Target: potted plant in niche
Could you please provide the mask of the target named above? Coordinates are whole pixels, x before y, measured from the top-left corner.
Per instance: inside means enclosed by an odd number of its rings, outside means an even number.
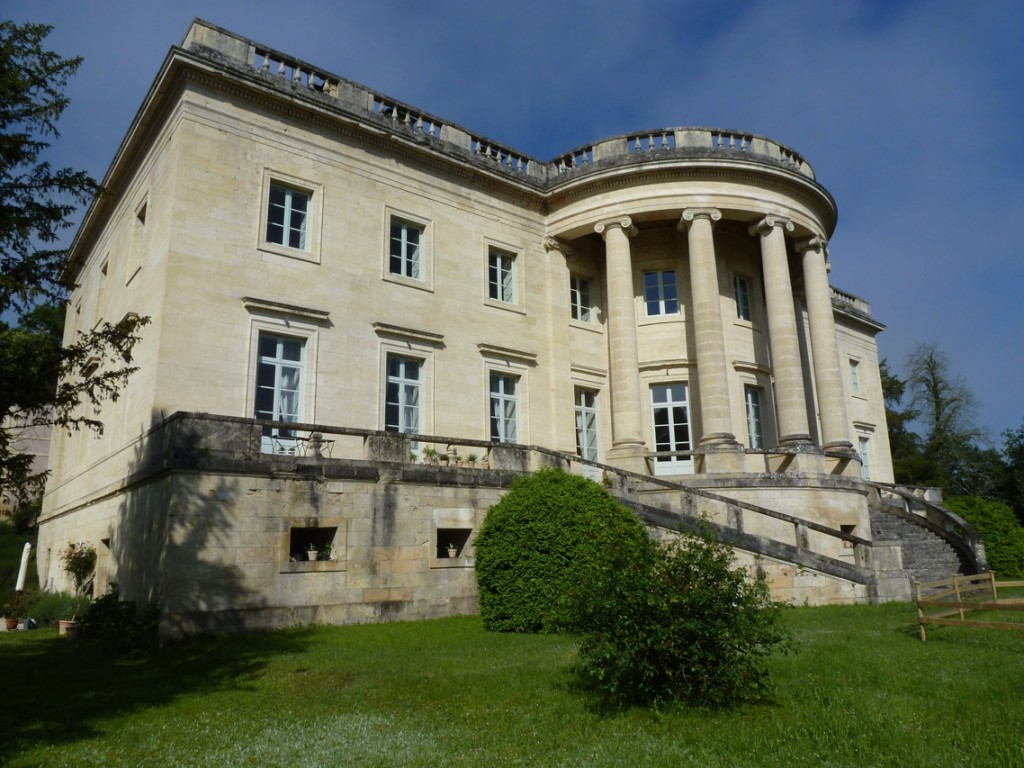
[[[333,544],[326,544],[319,550],[318,559],[324,561],[328,561],[332,560]]]
[[[60,554],[60,558],[66,573],[70,575],[74,583],[76,595],[82,595],[94,572],[97,560],[97,555],[95,547],[85,542],[70,543]],[[59,620],[59,634],[73,640],[78,636],[77,607],[69,618]]]
[[[458,554],[458,547],[453,543],[449,543],[447,547],[447,553],[449,558],[456,558]]]
[[[319,552],[316,544],[311,541],[308,545],[306,551],[308,561],[317,561]]]

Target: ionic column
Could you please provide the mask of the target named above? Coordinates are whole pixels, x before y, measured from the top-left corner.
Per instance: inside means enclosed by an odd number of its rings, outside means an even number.
[[[766,305],[773,375],[775,380],[775,395],[780,447],[801,448],[811,445],[798,336],[798,327],[785,242],[785,231],[793,232],[794,226],[788,219],[777,216],[767,216],[749,228],[750,233],[760,236],[766,297]]]
[[[640,384],[634,296],[634,284],[629,240],[637,231],[629,217],[623,216],[612,220],[598,223],[594,230],[605,240],[607,289],[609,306],[607,314],[611,394],[612,444],[609,458],[642,455],[644,448],[641,425]]]
[[[548,256],[547,304],[550,308],[548,334],[548,358],[551,362],[548,389],[550,414],[553,422],[550,426],[553,446],[568,453],[575,453],[576,448],[575,421],[557,416],[564,412],[566,404],[573,402],[574,388],[571,372],[570,356],[565,352],[570,347],[570,268],[567,260],[572,251],[571,247],[564,242],[547,236],[542,243]]]
[[[831,293],[828,281],[824,239],[818,235],[797,244],[797,251],[802,254],[803,270],[815,383],[822,433],[822,447],[826,450],[839,451],[853,455],[853,447],[849,437],[849,426],[838,351]]]
[[[729,387],[716,260],[712,230],[714,222],[721,219],[721,211],[710,208],[690,208],[683,211],[678,228],[687,230],[692,301],[691,315],[695,332],[697,371],[702,433],[699,446],[712,450],[735,450],[740,448],[732,429]]]

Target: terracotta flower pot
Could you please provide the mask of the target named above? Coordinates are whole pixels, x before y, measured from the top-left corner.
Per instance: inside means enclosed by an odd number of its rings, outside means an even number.
[[[80,630],[79,624],[77,621],[69,620],[59,620],[59,636],[66,636],[70,641],[78,638]]]

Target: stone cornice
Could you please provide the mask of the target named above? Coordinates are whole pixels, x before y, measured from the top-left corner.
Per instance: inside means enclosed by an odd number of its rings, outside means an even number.
[[[444,347],[444,335],[424,330],[399,326],[381,322],[373,322],[373,330],[378,336],[395,338],[406,342],[419,343],[440,347]]]

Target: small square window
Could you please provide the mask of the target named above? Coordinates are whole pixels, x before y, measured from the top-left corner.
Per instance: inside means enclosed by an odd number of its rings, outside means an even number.
[[[290,528],[289,545],[289,559],[297,561],[324,560],[338,559],[338,554],[334,550],[338,529],[335,525],[334,527],[294,527]]]
[[[571,316],[573,320],[587,323],[592,322],[592,314],[591,283],[589,279],[573,275],[570,279]]]
[[[300,250],[308,250],[308,232],[311,194],[307,192],[275,183],[270,184],[267,213],[266,242]]]
[[[656,316],[678,314],[679,308],[678,295],[675,272],[671,270],[645,272],[643,276],[644,282],[644,297],[647,316]]]
[[[418,280],[422,280],[422,248],[424,227],[392,217],[390,226],[389,270],[391,274]]]
[[[458,558],[467,556],[472,528],[437,528],[436,557],[441,559],[448,558]]]
[[[750,299],[749,284],[746,278],[736,276],[734,279],[734,290],[737,314],[738,319],[747,321],[751,321],[752,317],[750,303]]]
[[[515,283],[516,279],[515,270],[516,255],[512,253],[491,248],[488,257],[488,268],[489,298],[493,300],[508,303],[515,303],[516,299]]]

